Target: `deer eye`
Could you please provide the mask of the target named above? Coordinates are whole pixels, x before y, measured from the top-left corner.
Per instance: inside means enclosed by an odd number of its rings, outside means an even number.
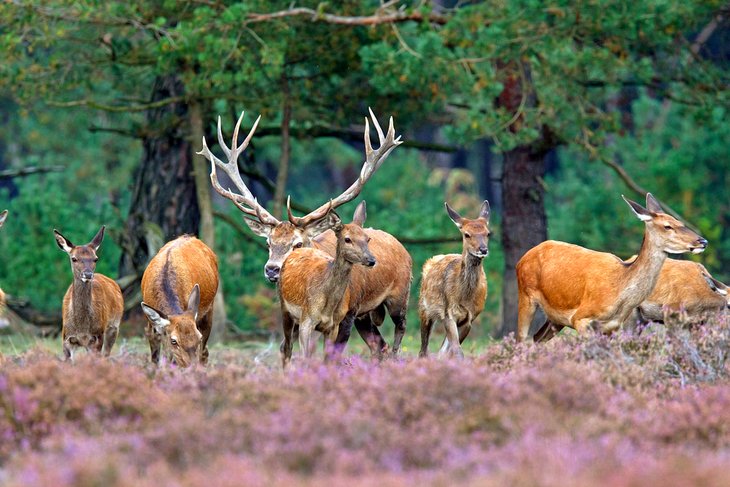
[[[74,257],[71,257],[71,261],[74,262],[78,262],[78,258]]]
[[[344,241],[347,243],[351,243],[351,239],[349,237],[345,237]]]
[[[178,346],[178,343],[176,339],[172,338],[171,338],[170,342],[172,346]]]
[[[467,239],[471,238],[471,235],[469,233],[465,233],[464,235],[466,239],[467,237]]]
[[[297,242],[294,246],[294,248],[302,248],[303,244],[302,242]]]
[[[372,242],[371,241],[371,237],[368,237],[366,241],[368,243]]]
[[[667,230],[672,230],[672,226],[667,224],[668,225],[664,225],[664,229]]]

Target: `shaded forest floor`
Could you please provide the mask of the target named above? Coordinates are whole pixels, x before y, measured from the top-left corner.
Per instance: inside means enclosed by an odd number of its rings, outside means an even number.
[[[275,344],[215,345],[211,351],[212,364],[204,369],[182,371],[168,365],[156,369],[148,364],[146,344],[139,340],[122,341],[110,361],[82,355],[73,365],[59,361],[59,341],[0,340],[3,353],[0,364],[0,484],[8,486],[297,485],[452,485],[456,483],[468,485],[727,485],[730,481],[730,376],[727,363],[730,324],[724,316],[699,327],[651,325],[640,334],[625,331],[611,337],[562,335],[546,345],[521,345],[507,340],[470,349],[465,360],[416,359],[414,342],[401,359],[375,364],[354,352],[340,366],[296,360],[291,371],[281,372]]]

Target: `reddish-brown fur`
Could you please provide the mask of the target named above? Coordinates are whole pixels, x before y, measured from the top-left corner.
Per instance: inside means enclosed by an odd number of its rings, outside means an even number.
[[[213,304],[219,283],[218,262],[215,253],[202,242],[193,236],[185,235],[167,243],[150,262],[142,277],[143,309],[149,318],[146,334],[149,341],[152,361],[158,363],[160,355],[160,349],[163,344],[168,356],[181,367],[186,367],[194,363],[197,359],[202,363],[207,363],[208,356],[207,343],[212,328]]]
[[[342,225],[334,214],[333,229],[337,237],[335,258],[319,250],[310,248],[297,249],[289,255],[282,268],[279,288],[284,320],[284,340],[281,347],[283,367],[287,366],[291,356],[294,323],[299,322],[299,336],[300,346],[306,357],[311,355],[310,341],[312,331],[317,330],[325,335],[326,342],[333,346],[339,331],[339,325],[348,315],[352,318],[356,315],[367,294],[363,288],[362,275],[356,276],[353,271],[357,264],[377,266],[376,260],[369,250],[368,245],[369,237],[362,227],[365,217],[365,204],[363,201],[357,208],[353,223]]]
[[[421,347],[420,356],[426,356],[428,352],[428,344],[433,325],[437,321],[443,322],[447,335],[441,350],[443,354],[447,352],[460,356],[464,355],[460,346],[468,335],[473,322],[481,312],[485,304],[487,293],[487,281],[482,265],[482,259],[488,254],[489,224],[489,203],[484,201],[478,218],[474,219],[463,218],[446,204],[447,212],[462,234],[463,249],[462,254],[437,255],[426,261],[423,267],[421,286],[419,296],[419,314],[421,325]]]
[[[602,332],[611,332],[625,323],[635,308],[651,294],[668,253],[703,252],[707,242],[675,218],[663,212],[660,206],[651,194],[647,194],[647,208],[627,200],[635,214],[646,223],[644,240],[636,261],[630,264],[623,263],[612,254],[594,251],[563,242],[547,241],[528,251],[519,261],[516,268],[519,294],[517,340],[525,340],[538,305],[543,309],[551,326],[569,326],[582,333],[592,324],[597,324]]]
[[[94,272],[98,258],[96,253],[102,242],[104,234],[104,226],[90,243],[82,246],[75,246],[54,229],[55,238],[59,247],[69,255],[74,279],[63,298],[63,322],[62,335],[64,355],[67,360],[72,358],[75,347],[82,347],[109,356],[116,340],[124,306],[121,290],[115,281],[101,274]]]

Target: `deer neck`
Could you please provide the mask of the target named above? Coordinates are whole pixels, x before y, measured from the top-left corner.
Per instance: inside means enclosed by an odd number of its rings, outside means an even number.
[[[75,277],[73,283],[72,306],[73,312],[75,317],[91,316],[93,314],[92,297],[93,281],[84,282],[80,279]]]
[[[349,283],[352,270],[353,264],[345,259],[344,254],[344,243],[339,234],[338,237],[335,258],[328,267],[327,275],[322,287],[322,291],[330,302],[337,303],[342,299]]]
[[[479,284],[484,273],[482,266],[482,259],[474,256],[464,249],[462,253],[461,261],[460,278],[462,295],[471,295]]]
[[[662,267],[667,257],[660,240],[646,229],[641,248],[634,262],[629,265],[623,277],[618,303],[624,303],[631,309],[636,307],[650,295],[656,284]]]

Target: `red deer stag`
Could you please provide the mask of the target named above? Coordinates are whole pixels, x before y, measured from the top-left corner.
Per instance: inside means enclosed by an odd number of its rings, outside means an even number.
[[[299,322],[299,346],[307,358],[313,353],[310,344],[312,332],[316,330],[325,335],[326,354],[330,352],[335,343],[341,323],[349,313],[351,319],[356,314],[351,311],[359,309],[364,292],[364,274],[353,275],[353,267],[358,264],[370,267],[376,266],[376,260],[367,245],[371,239],[362,227],[366,217],[366,206],[363,200],[355,210],[352,224],[342,224],[335,212],[330,212],[331,227],[337,238],[334,258],[321,250],[310,248],[295,249],[287,258],[282,267],[279,287],[284,327],[284,339],[282,343],[282,364],[285,369],[291,357],[294,322]]]
[[[141,284],[143,298],[142,307],[148,319],[146,334],[150,345],[151,358],[154,363],[159,363],[161,347],[165,349],[167,356],[180,367],[187,367],[199,360],[202,364],[207,363],[208,355],[207,343],[212,328],[213,312],[213,302],[219,285],[218,262],[215,253],[202,242],[193,236],[183,235],[163,246],[150,262],[143,275]]]
[[[72,359],[74,348],[81,347],[109,356],[117,337],[120,323],[124,309],[123,297],[120,288],[116,282],[108,277],[94,272],[98,260],[97,253],[103,241],[105,228],[103,225],[89,244],[80,246],[75,246],[54,228],[55,240],[60,249],[67,253],[70,257],[73,281],[64,296],[62,309],[63,323],[62,331],[63,349],[66,360]]]
[[[5,305],[5,295],[1,288],[0,291],[0,312],[1,314],[3,310]],[[0,212],[0,226],[1,228],[7,218],[8,212],[8,210],[4,210],[3,212]]]
[[[462,234],[463,249],[461,254],[437,255],[424,262],[419,299],[419,314],[421,326],[421,345],[420,356],[425,357],[428,353],[429,338],[435,321],[443,322],[447,334],[440,353],[449,353],[459,356],[463,356],[461,345],[470,332],[473,322],[481,312],[485,304],[487,293],[487,281],[482,265],[482,259],[488,255],[489,225],[490,210],[489,203],[485,200],[482,205],[478,219],[467,219],[462,217],[445,202],[445,206],[449,216]]]
[[[364,137],[366,157],[358,179],[344,192],[329,203],[324,204],[304,217],[294,217],[288,204],[289,221],[279,221],[258,203],[240,176],[237,159],[249,144],[261,118],[259,116],[242,144],[238,146],[238,134],[243,117],[243,112],[235,127],[230,148],[224,143],[219,116],[218,123],[218,141],[228,160],[224,162],[211,153],[204,138],[202,153],[211,163],[211,183],[218,193],[230,200],[244,213],[246,224],[258,235],[267,239],[269,258],[264,267],[264,275],[270,282],[278,282],[283,262],[295,248],[310,247],[324,251],[333,257],[335,253],[337,240],[335,234],[328,230],[332,225],[332,214],[328,211],[351,201],[358,196],[363,186],[380,166],[394,148],[401,144],[400,137],[395,137],[392,117],[385,135],[374,115],[370,110],[370,115],[379,137],[380,146],[376,151],[371,146],[369,121],[366,117]],[[406,325],[406,314],[410,290],[412,260],[405,248],[391,235],[382,231],[369,228],[364,230],[371,240],[368,248],[379,263],[374,269],[355,268],[352,273],[357,276],[362,275],[364,295],[360,304],[355,322],[356,328],[374,354],[381,356],[387,349],[387,345],[377,329],[384,321],[386,308],[394,323],[395,329],[392,354],[398,353]],[[239,193],[223,188],[218,181],[216,167],[221,168],[233,182]],[[346,342],[349,335],[349,327],[344,325],[338,342]]]
[[[580,333],[586,332],[593,323],[601,332],[610,333],[624,324],[635,309],[652,293],[668,253],[703,252],[708,242],[675,218],[665,213],[652,194],[646,193],[646,209],[637,203],[624,199],[638,218],[645,223],[644,239],[636,260],[631,263],[623,263],[612,254],[590,250],[579,246],[557,241],[546,241],[529,250],[520,260],[516,267],[518,286],[518,311],[517,340],[525,340],[538,305],[547,315],[548,323],[542,328],[546,331],[562,326],[572,327]]]

